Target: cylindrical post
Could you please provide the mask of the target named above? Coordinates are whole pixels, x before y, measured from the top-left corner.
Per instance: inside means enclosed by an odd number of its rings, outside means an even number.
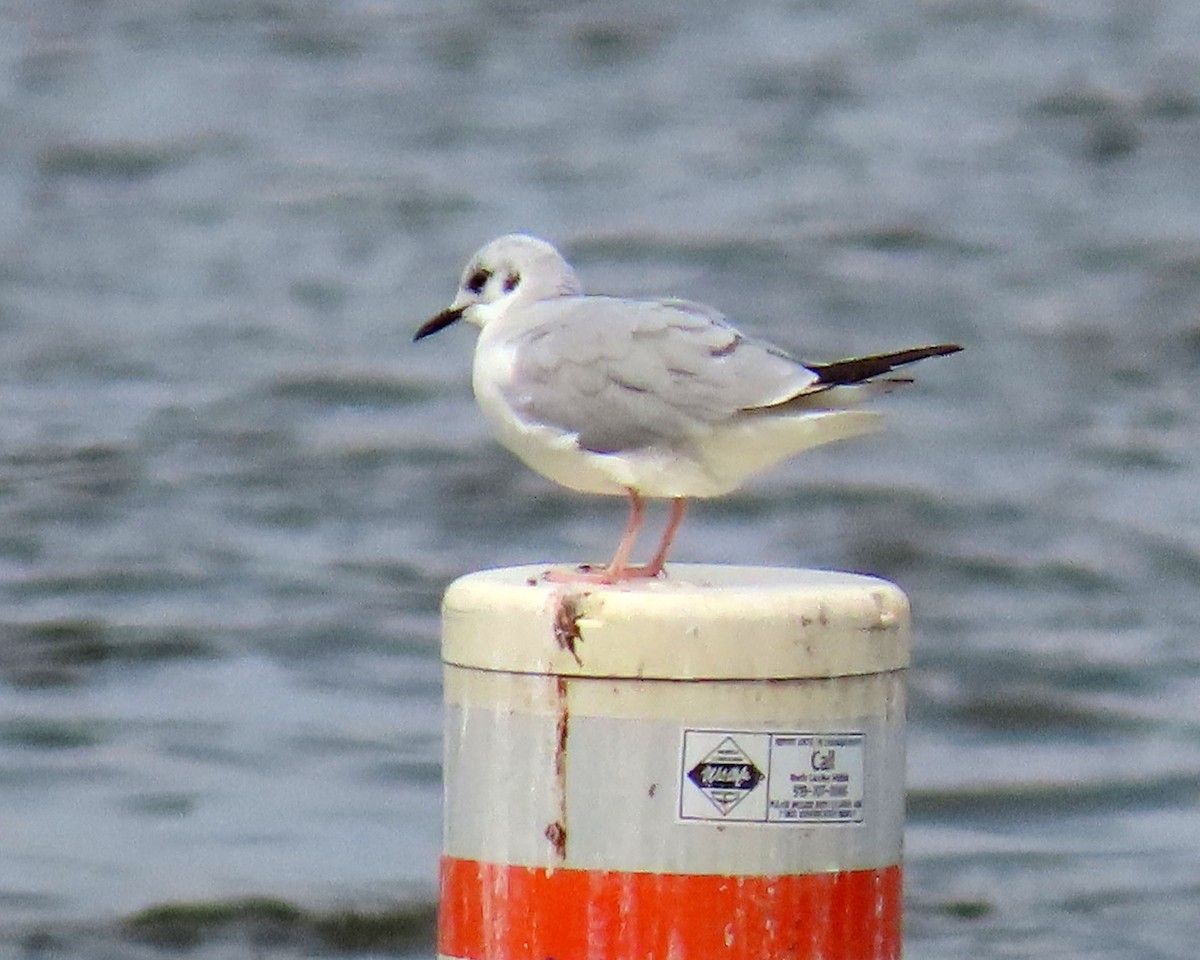
[[[442,609],[445,680],[445,820],[438,945],[439,957],[460,960],[807,960],[880,960],[900,955],[902,845],[904,810],[904,676],[911,650],[907,598],[888,581],[850,574],[786,569],[672,565],[665,579],[612,586],[556,585],[541,580],[541,566],[469,574],[449,586]]]

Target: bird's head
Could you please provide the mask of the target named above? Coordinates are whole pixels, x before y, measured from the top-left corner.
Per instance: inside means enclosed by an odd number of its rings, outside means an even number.
[[[435,333],[460,319],[480,328],[499,318],[516,303],[527,304],[556,297],[581,295],[582,288],[573,270],[552,245],[540,239],[524,234],[510,234],[492,241],[475,253],[464,270],[457,294],[451,305],[421,326],[414,335],[414,342]]]

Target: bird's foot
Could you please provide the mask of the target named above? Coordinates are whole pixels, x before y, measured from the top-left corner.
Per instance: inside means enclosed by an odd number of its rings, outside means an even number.
[[[651,564],[640,566],[627,565],[617,568],[610,566],[598,568],[588,564],[582,564],[571,570],[552,568],[544,572],[543,577],[547,582],[567,584],[576,583],[604,585],[611,585],[629,581],[653,579],[663,573],[663,564]]]

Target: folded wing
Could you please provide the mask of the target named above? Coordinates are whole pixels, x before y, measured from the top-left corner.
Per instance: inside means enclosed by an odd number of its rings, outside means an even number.
[[[505,399],[528,422],[550,425],[575,436],[583,449],[606,453],[656,446],[681,447],[751,410],[774,407],[821,386],[819,373],[804,367],[771,346],[744,337],[722,315],[705,306],[685,301],[633,301],[594,297],[549,300],[530,307],[530,322],[516,338],[513,375]]]

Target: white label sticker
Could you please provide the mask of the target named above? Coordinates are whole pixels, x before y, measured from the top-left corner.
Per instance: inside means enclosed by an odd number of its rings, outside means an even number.
[[[686,729],[683,734],[679,803],[679,819],[687,821],[802,824],[862,823],[864,807],[864,734],[860,732],[753,732]]]

